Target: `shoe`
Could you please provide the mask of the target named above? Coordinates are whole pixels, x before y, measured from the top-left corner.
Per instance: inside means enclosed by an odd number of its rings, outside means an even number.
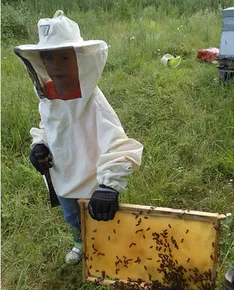
[[[82,249],[79,249],[75,247],[74,246],[70,252],[66,254],[65,258],[65,262],[68,264],[77,264],[81,261],[82,257]]]
[[[225,280],[224,281],[222,290],[234,290],[234,269],[230,268],[227,272],[225,276]]]

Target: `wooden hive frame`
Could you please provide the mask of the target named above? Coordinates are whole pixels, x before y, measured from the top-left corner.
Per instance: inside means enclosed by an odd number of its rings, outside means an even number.
[[[88,282],[99,283],[106,285],[120,285],[121,283],[139,285],[145,285],[146,290],[155,281],[169,287],[176,275],[177,279],[180,273],[183,289],[195,290],[198,289],[209,290],[214,289],[219,248],[220,226],[221,220],[225,219],[225,215],[213,213],[147,206],[126,204],[120,203],[118,211],[114,220],[107,222],[99,222],[92,219],[88,213],[88,200],[80,200],[82,231],[83,251],[84,255],[83,262],[83,280]]]

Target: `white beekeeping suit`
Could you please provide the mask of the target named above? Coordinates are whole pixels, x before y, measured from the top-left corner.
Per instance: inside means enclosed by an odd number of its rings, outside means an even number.
[[[30,132],[33,140],[32,147],[38,144],[45,144],[51,152],[53,160],[53,166],[50,170],[51,176],[56,193],[60,196],[68,198],[90,198],[93,191],[101,184],[111,187],[121,193],[125,190],[127,176],[137,169],[140,165],[143,147],[140,143],[127,137],[116,114],[97,85],[107,59],[108,46],[104,41],[96,40],[85,41],[81,38],[79,28],[77,24],[65,16],[60,10],[53,19],[41,19],[38,24],[40,32],[39,36],[40,42],[36,45],[22,45],[15,48],[15,52],[24,62],[29,72],[33,77],[37,92],[40,97],[39,110],[41,121],[39,128],[32,128]],[[40,55],[41,51],[72,47],[76,54],[80,87],[81,91],[81,98],[67,100],[55,99],[51,100],[42,95],[41,87],[50,79]],[[66,33],[62,29],[65,24],[67,28]]]

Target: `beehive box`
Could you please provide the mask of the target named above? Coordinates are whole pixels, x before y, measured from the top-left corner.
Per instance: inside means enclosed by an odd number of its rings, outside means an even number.
[[[230,7],[222,10],[222,29],[220,43],[220,56],[223,58],[234,58],[234,7]]]
[[[175,209],[125,204],[121,204],[114,220],[106,222],[93,220],[90,216],[87,209],[88,201],[78,201],[81,207],[82,225],[82,234],[84,255],[83,266],[83,280],[95,283],[102,283],[106,285],[113,284],[115,289],[142,289],[141,287],[148,289],[171,289],[170,287],[178,287],[173,289],[185,289],[194,290],[198,289],[209,290],[214,289],[214,285],[216,276],[216,270],[219,248],[220,221],[226,216],[218,214],[193,211],[175,210]],[[155,285],[160,285],[166,288],[159,288]]]
[[[230,7],[222,10],[222,28],[220,42],[220,51],[218,59],[219,61],[218,70],[219,79],[223,81],[234,80],[234,7]]]

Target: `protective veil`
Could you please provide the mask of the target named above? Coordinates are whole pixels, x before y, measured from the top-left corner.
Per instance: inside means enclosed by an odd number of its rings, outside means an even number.
[[[81,38],[79,28],[77,24],[63,15],[63,11],[57,11],[53,19],[42,19],[38,22],[39,36],[40,42],[36,45],[23,45],[15,48],[15,52],[23,62],[33,80],[37,94],[40,98],[39,111],[41,118],[39,128],[32,128],[30,132],[33,140],[32,147],[36,144],[44,144],[49,148],[53,159],[53,166],[50,170],[51,176],[56,193],[60,196],[68,198],[89,198],[100,183],[109,186],[121,193],[125,190],[127,182],[127,176],[137,169],[140,165],[143,147],[140,143],[127,137],[116,114],[97,85],[107,59],[108,45],[103,41],[95,40],[85,41]],[[81,91],[81,98],[66,100],[57,99],[49,100],[42,92],[42,86],[50,79],[40,55],[41,51],[73,47],[77,58],[79,80]]]

